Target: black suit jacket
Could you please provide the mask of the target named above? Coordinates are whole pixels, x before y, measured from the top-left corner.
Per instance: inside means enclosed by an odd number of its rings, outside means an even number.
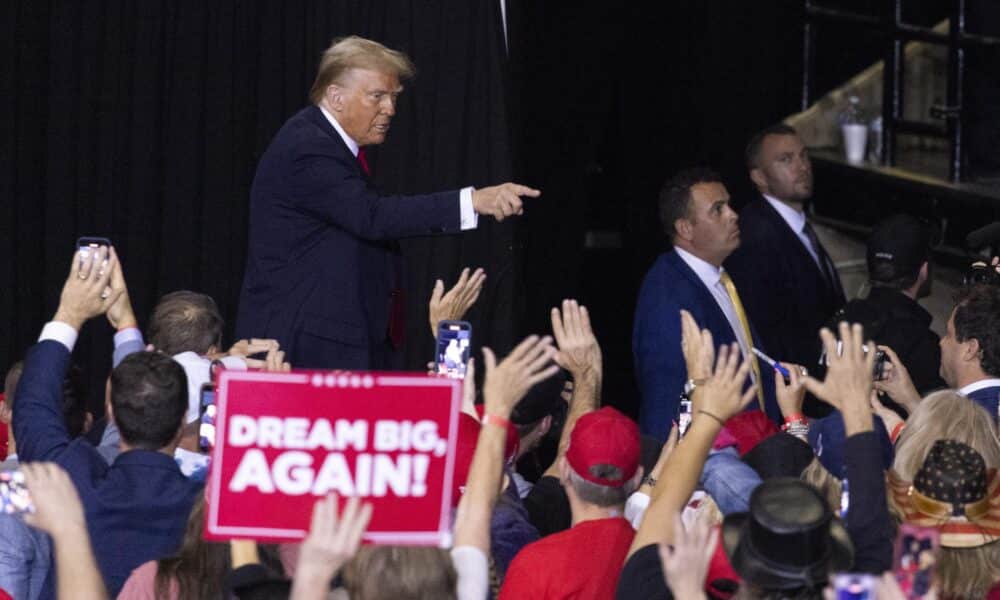
[[[260,160],[251,191],[247,261],[236,324],[237,337],[276,338],[295,367],[371,369],[388,368],[385,349],[391,292],[401,278],[394,268],[397,238],[460,231],[459,191],[410,196],[381,196],[374,188],[355,157],[317,106],[308,106],[285,122]]]
[[[812,369],[817,363],[820,353],[819,330],[845,301],[842,291],[829,285],[816,262],[796,234],[772,206],[761,196],[744,207],[740,213],[741,245],[723,264],[735,282],[746,310],[761,338],[763,347],[774,359],[794,362]]]

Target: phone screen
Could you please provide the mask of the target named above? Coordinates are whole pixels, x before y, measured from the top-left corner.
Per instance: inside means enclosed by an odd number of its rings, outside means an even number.
[[[216,393],[214,387],[210,384],[206,384],[201,388],[200,409],[199,440],[199,445],[202,450],[206,452],[211,451],[214,445],[216,429],[215,425],[217,408],[215,403],[216,399]]]
[[[877,578],[870,574],[854,573],[844,573],[834,575],[833,582],[837,600],[874,600],[876,597]]]
[[[443,321],[439,324],[437,339],[436,353],[437,373],[461,380],[465,377],[466,367],[470,357],[471,347],[471,326],[468,322],[460,321]]]
[[[929,597],[935,574],[940,542],[940,532],[935,528],[923,527],[902,523],[896,542],[894,572],[901,589],[907,599],[917,599]]]
[[[0,472],[0,511],[4,514],[17,514],[25,512],[33,512],[34,508],[27,488],[24,481],[23,473],[19,470]]]

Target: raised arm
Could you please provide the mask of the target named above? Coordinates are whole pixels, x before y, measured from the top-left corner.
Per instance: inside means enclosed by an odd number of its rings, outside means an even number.
[[[531,336],[521,342],[499,365],[491,349],[483,348],[485,375],[483,390],[485,414],[467,481],[466,490],[459,504],[455,523],[454,547],[471,546],[488,555],[490,546],[490,522],[500,488],[503,469],[503,453],[506,440],[506,429],[512,409],[533,385],[555,374],[559,367],[550,364],[555,353],[551,338]]]
[[[43,329],[39,342],[28,353],[15,398],[15,406],[13,423],[20,456],[23,461],[53,460],[70,441],[64,422],[61,405],[62,383],[79,330],[86,321],[107,311],[120,297],[122,290],[108,289],[109,282],[117,267],[117,258],[113,248],[102,247],[83,258],[74,254],[69,275],[63,287],[59,306],[52,320]]]
[[[561,313],[557,307],[551,310],[552,328],[559,350],[555,357],[557,364],[572,374],[574,384],[566,419],[560,437],[557,455],[543,475],[558,477],[559,458],[565,455],[574,426],[581,416],[598,408],[603,376],[603,369],[601,349],[592,329],[587,309],[575,300],[563,300]]]
[[[737,343],[720,347],[714,369],[709,377],[698,377],[706,372],[715,355],[711,333],[706,330],[700,331],[689,313],[682,311],[682,345],[688,370],[697,384],[692,394],[692,422],[683,439],[667,458],[662,479],[652,490],[652,499],[629,550],[629,556],[648,544],[671,543],[674,538],[675,515],[681,511],[695,489],[706,458],[713,442],[726,421],[739,412],[756,396],[756,385],[743,392],[742,388],[749,371],[749,364],[740,360],[740,352]]]
[[[469,309],[474,305],[482,290],[486,275],[483,269],[479,268],[470,274],[470,268],[464,268],[456,284],[445,293],[444,282],[438,279],[435,283],[429,303],[429,321],[432,337],[436,336],[439,322],[443,320],[461,320]]]

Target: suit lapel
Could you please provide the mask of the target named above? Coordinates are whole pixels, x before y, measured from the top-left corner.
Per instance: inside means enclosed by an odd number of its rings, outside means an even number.
[[[305,118],[316,125],[334,140],[338,148],[341,149],[345,156],[352,159],[358,174],[367,182],[371,185],[371,180],[361,167],[357,159],[337,131],[329,121],[318,106],[311,105],[305,109]]]
[[[711,292],[697,275],[674,250],[665,255],[673,268],[692,285],[699,297],[699,304],[704,307],[707,311],[712,313],[712,321],[716,323],[724,323],[729,330],[730,327],[728,319]],[[711,329],[707,324],[698,323],[700,327],[707,327]],[[720,342],[717,338],[716,342]]]
[[[824,289],[830,290],[830,285],[817,262],[811,255],[802,241],[780,214],[775,210],[767,200],[762,198],[764,212],[763,216],[771,222],[772,226],[782,238],[782,243],[785,247],[794,248],[792,254],[799,263],[804,266],[800,267],[799,271],[812,273]],[[817,248],[819,260],[829,259],[825,256],[825,250]]]

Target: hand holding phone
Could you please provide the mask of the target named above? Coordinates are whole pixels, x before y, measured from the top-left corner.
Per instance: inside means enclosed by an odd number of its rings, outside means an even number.
[[[34,512],[34,508],[25,482],[23,473],[19,470],[0,471],[0,511],[4,514],[18,514],[26,512]]]
[[[202,451],[208,453],[213,449],[214,445],[216,430],[216,393],[214,384],[210,383],[205,383],[201,389],[199,407],[200,407],[199,440],[199,446]]]
[[[451,378],[464,379],[471,351],[471,324],[465,321],[446,321],[439,322],[436,344],[436,369],[437,373]]]
[[[894,573],[902,591],[908,600],[926,598],[930,597],[932,585],[935,577],[936,567],[940,546],[940,531],[935,528],[918,526],[904,523],[900,527],[895,548]]]

